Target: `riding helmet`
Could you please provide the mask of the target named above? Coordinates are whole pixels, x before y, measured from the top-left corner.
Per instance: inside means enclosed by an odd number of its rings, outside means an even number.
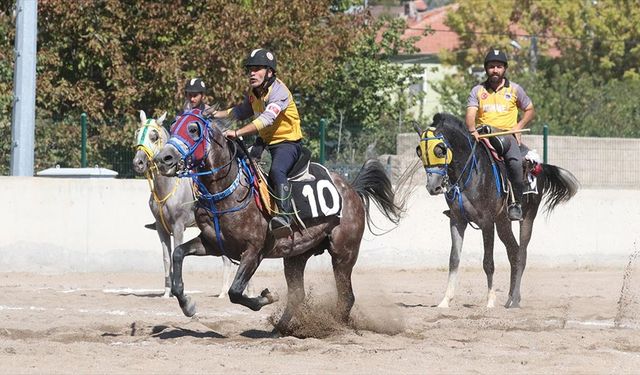
[[[498,49],[491,49],[487,54],[484,60],[484,64],[485,70],[488,63],[494,61],[505,63],[504,64],[506,68],[508,65],[508,60],[506,55],[502,50]]]
[[[259,48],[252,51],[246,59],[244,64],[245,68],[252,66],[264,66],[269,68],[275,72],[276,70],[276,59],[275,55],[271,52],[265,49]]]
[[[206,91],[206,86],[204,82],[199,78],[192,78],[186,83],[184,92],[189,93],[205,93]]]

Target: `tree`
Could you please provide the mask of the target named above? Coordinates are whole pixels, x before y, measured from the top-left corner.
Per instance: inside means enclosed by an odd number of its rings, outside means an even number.
[[[464,112],[466,95],[476,81],[474,77],[466,73],[471,66],[481,65],[485,53],[491,46],[509,50],[510,60],[508,76],[523,86],[533,99],[537,114],[531,128],[538,132],[544,123],[550,124],[554,134],[564,134],[600,136],[638,136],[639,132],[629,125],[639,118],[632,99],[619,93],[636,89],[640,71],[638,62],[640,29],[636,26],[640,21],[640,11],[634,3],[622,0],[566,2],[503,0],[489,3],[479,0],[470,0],[459,4],[457,10],[448,14],[446,23],[459,34],[461,42],[459,50],[443,55],[443,61],[458,66],[460,73],[434,86],[443,97],[449,109],[459,114]],[[522,49],[511,48],[512,41],[518,42]],[[532,50],[532,41],[537,41],[536,50]]]

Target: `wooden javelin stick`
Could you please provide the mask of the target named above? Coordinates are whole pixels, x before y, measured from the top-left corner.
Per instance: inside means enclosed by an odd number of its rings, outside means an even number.
[[[516,130],[513,130],[505,131],[494,133],[483,134],[479,135],[479,138],[487,138],[497,136],[512,134],[520,133],[524,132],[528,132],[532,129],[520,129]]]

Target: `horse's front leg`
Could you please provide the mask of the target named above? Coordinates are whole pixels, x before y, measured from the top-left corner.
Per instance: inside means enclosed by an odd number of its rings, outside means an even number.
[[[494,241],[495,235],[493,222],[491,225],[482,228],[483,243],[484,251],[483,266],[487,279],[488,294],[487,295],[487,307],[491,308],[495,307],[496,295],[493,283],[493,278],[495,269],[494,262]]]
[[[253,297],[248,297],[243,293],[247,287],[251,278],[257,269],[263,257],[259,249],[253,249],[245,251],[242,255],[241,261],[233,282],[229,291],[229,297],[231,302],[243,305],[255,311],[259,310],[264,306],[276,302],[279,298],[275,293],[271,293],[268,289],[264,289],[259,296]]]
[[[506,215],[498,215],[496,222],[496,229],[499,237],[506,247],[508,257],[510,264],[510,286],[509,295],[505,306],[506,308],[515,307],[519,307],[520,300],[519,283],[515,283],[521,274],[518,258],[519,248],[518,244],[513,234],[511,222]]]
[[[223,255],[222,258],[223,262],[222,279],[222,283],[221,290],[217,298],[223,299],[228,297],[228,291],[231,285],[232,279],[232,273],[234,266],[232,262],[227,256]]]
[[[178,300],[180,306],[185,316],[192,317],[196,312],[196,306],[192,299],[184,293],[184,287],[182,275],[183,258],[189,255],[209,255],[203,243],[201,238],[199,236],[175,248],[173,255],[172,293]]]
[[[167,298],[171,297],[171,290],[172,282],[171,277],[172,267],[172,263],[171,259],[172,251],[171,235],[165,230],[163,225],[160,221],[156,219],[156,230],[160,240],[162,248],[163,256],[164,272],[165,286],[163,296],[163,298]]]
[[[466,221],[462,220],[457,221],[455,217],[450,217],[450,229],[452,242],[449,263],[449,271],[447,287],[445,295],[443,299],[438,306],[441,308],[448,308],[454,296],[457,282],[458,271],[465,231],[467,225]]]

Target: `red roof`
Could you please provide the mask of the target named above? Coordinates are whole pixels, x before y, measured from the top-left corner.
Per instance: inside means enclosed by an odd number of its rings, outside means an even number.
[[[454,4],[438,8],[424,12],[419,12],[415,19],[408,18],[408,28],[403,35],[406,37],[416,36],[422,38],[414,45],[420,50],[416,53],[423,54],[436,54],[443,50],[454,50],[459,46],[460,42],[457,34],[450,29],[444,22],[448,11],[457,9],[458,4]],[[418,0],[416,3],[416,10],[426,9],[423,0]],[[423,35],[424,30],[430,28],[438,31],[425,36]]]
[[[414,44],[418,49],[417,54],[437,54],[443,50],[452,51],[457,49],[460,45],[460,40],[457,34],[448,27],[445,23],[448,11],[457,11],[458,4],[453,4],[446,6],[437,8],[427,11],[422,11],[427,8],[423,0],[415,0],[414,4],[417,16],[407,18],[408,27],[404,34],[404,37],[410,37],[415,36],[421,38]],[[550,56],[556,57],[561,55],[560,51],[552,44],[543,54]],[[513,31],[517,34],[527,34],[519,25],[512,25]],[[436,31],[425,36],[423,34],[426,29],[431,29]]]

